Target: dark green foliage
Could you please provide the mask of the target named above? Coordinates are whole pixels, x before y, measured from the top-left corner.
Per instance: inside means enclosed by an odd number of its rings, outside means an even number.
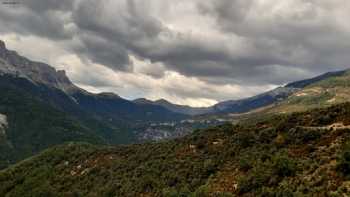
[[[341,146],[341,139],[349,139],[348,130],[344,129],[332,130],[318,128],[323,124],[317,125],[324,114],[331,114],[332,120],[330,124],[349,119],[350,104],[344,104],[325,109],[321,109],[308,112],[274,117],[254,124],[243,122],[239,125],[225,125],[203,130],[185,138],[156,143],[138,144],[126,146],[106,147],[95,146],[87,144],[67,144],[50,149],[39,155],[0,172],[0,193],[9,196],[53,195],[58,196],[231,196],[328,196],[336,192],[343,194],[347,192],[342,185],[344,181],[343,176],[349,174],[350,149],[346,146]],[[277,136],[284,136],[286,142],[281,146],[275,143]],[[328,164],[339,154],[337,167],[333,167]],[[339,150],[343,147],[344,151]]]
[[[238,165],[240,170],[245,171],[247,171],[253,167],[252,164],[252,162],[253,158],[248,156],[244,156],[243,154],[243,156],[239,158]]]
[[[295,162],[284,153],[278,153],[271,158],[268,154],[257,155],[253,155],[249,154],[240,158],[239,165],[240,169],[247,173],[248,170],[248,175],[241,176],[238,183],[238,192],[241,194],[252,191],[258,191],[264,186],[275,186],[281,178],[295,175],[296,171],[296,167]]]
[[[267,185],[272,175],[272,173],[268,166],[264,165],[258,165],[254,167],[249,174],[250,175],[240,177],[238,184],[238,193],[241,194],[246,193],[251,191],[256,190],[265,185]]]
[[[276,155],[274,159],[273,157],[273,167],[275,174],[281,177],[291,176],[295,175],[296,171],[296,165],[294,161],[285,154],[279,154],[281,155]]]
[[[266,128],[268,129],[264,129],[260,131],[259,136],[260,136],[259,138],[259,142],[262,143],[271,143],[276,136],[277,136],[276,129],[272,128]]]
[[[0,144],[1,161],[0,168],[14,162],[28,157],[53,145],[61,144],[70,141],[83,141],[97,144],[106,142],[96,132],[86,127],[73,117],[62,111],[52,106],[41,101],[27,93],[13,87],[9,87],[5,84],[0,84],[1,95],[0,98],[0,113],[7,115],[8,127],[6,130],[6,135]]]
[[[237,141],[240,147],[242,148],[246,148],[252,145],[255,141],[255,135],[252,133],[248,131],[246,132],[242,131],[244,132],[239,132],[237,135]]]
[[[40,83],[33,83],[25,78],[16,77],[9,75],[0,75],[0,113],[8,116],[9,127],[6,131],[6,137],[0,136],[0,169],[1,169],[14,162],[28,157],[48,147],[70,141],[79,141],[104,144],[128,144],[138,142],[137,134],[134,131],[144,127],[148,122],[159,121],[178,120],[187,116],[171,112],[160,106],[146,105],[138,105],[117,96],[112,96],[108,94],[100,94],[96,95],[77,90],[69,93],[63,91]]]
[[[350,144],[348,141],[348,143],[344,145],[343,150],[338,159],[337,170],[343,174],[343,175],[349,177],[350,179]]]
[[[311,141],[313,141],[319,139],[324,131],[315,129],[314,130],[306,129],[299,127],[295,128],[293,128],[286,132],[286,140],[288,143],[301,144],[306,144]]]

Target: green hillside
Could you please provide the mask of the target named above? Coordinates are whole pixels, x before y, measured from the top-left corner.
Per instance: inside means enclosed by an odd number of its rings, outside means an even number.
[[[0,110],[0,114],[6,115],[8,124],[0,138],[0,169],[19,160],[26,158],[53,145],[56,145],[71,141],[81,141],[93,143],[103,143],[104,141],[98,134],[86,127],[66,113],[59,110],[33,97],[25,92],[16,89],[11,86],[1,85]]]
[[[295,93],[290,96],[284,101],[280,103],[273,107],[268,111],[283,113],[297,111],[302,111],[306,109],[309,109],[329,106],[350,101],[350,71],[346,71],[345,73],[339,76],[332,76],[307,86],[301,90]]]
[[[7,197],[14,196],[24,197],[29,196],[343,196],[350,193],[350,117],[350,103],[306,112],[275,116],[266,120],[255,123],[242,123],[238,125],[225,125],[196,132],[192,135],[185,138],[157,143],[111,147],[105,147],[74,143],[58,146],[45,151],[39,155],[8,168],[0,173],[0,193]]]

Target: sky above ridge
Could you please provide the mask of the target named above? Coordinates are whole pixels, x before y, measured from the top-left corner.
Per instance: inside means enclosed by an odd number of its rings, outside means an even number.
[[[89,91],[98,92],[114,92],[125,98],[132,99],[143,97],[153,100],[163,98],[175,103],[196,106],[208,106],[220,101],[248,97],[271,89],[289,82],[315,76],[321,73],[349,68],[350,63],[350,1],[346,0],[216,0],[43,0],[0,0],[0,39],[6,42],[7,47],[29,58],[47,63],[58,69],[64,69],[73,82]]]

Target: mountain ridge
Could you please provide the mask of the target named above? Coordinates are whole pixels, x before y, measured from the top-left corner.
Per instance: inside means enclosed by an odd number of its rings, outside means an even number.
[[[331,77],[341,76],[347,72],[347,70],[341,70],[343,71],[328,72],[324,74],[314,77],[307,79],[289,83],[287,85],[278,87],[277,88],[267,92],[259,94],[255,96],[243,99],[238,100],[234,100],[221,102],[213,106],[217,111],[217,113],[235,113],[237,114],[244,113],[274,104],[282,101],[286,99],[294,93],[306,87],[307,86],[318,82]]]
[[[17,52],[8,50],[4,43],[0,43],[0,114],[7,116],[8,127],[0,126],[0,153],[1,157],[0,168],[30,156],[51,146],[69,141],[84,141],[108,144],[124,144],[135,143],[139,141],[137,132],[145,132],[139,128],[151,123],[186,119],[185,115],[174,113],[161,106],[147,105],[139,106],[113,93],[104,93],[96,94],[90,93],[74,85],[66,75],[64,71],[58,71],[46,64],[32,61],[17,54]],[[45,112],[51,117],[45,117]]]
[[[153,139],[152,136],[163,136],[161,132],[168,131],[165,136],[172,136],[168,132],[179,132],[172,135],[178,137],[191,132],[187,129],[205,126],[209,121],[205,116],[197,118],[197,114],[201,115],[204,111],[209,109],[209,115],[238,113],[246,112],[273,104],[283,103],[288,98],[295,93],[302,90],[301,86],[309,88],[310,85],[320,83],[328,80],[330,84],[338,85],[338,81],[332,81],[333,77],[342,76],[342,72],[327,73],[318,77],[293,83],[262,94],[250,98],[223,103],[223,106],[216,106],[217,112],[212,112],[213,108],[192,108],[188,106],[176,105],[164,100],[151,101],[144,99],[129,101],[113,93],[107,93],[93,94],[77,87],[69,80],[64,71],[58,71],[46,64],[32,61],[20,56],[16,52],[7,50],[4,44],[0,44],[0,88],[3,98],[0,102],[0,114],[5,115],[9,125],[0,127],[0,154],[3,153],[3,161],[11,161],[9,164],[27,157],[53,145],[67,141],[82,140],[97,141],[104,144],[124,144],[137,143],[145,139]],[[21,104],[17,95],[22,95],[23,103],[35,107],[37,115],[28,116],[32,109],[19,110],[16,105],[9,105],[9,101],[13,100]],[[77,132],[65,138],[53,137],[62,140],[49,139],[65,129],[77,128]],[[17,109],[23,120],[19,123],[14,121],[13,114]],[[60,114],[48,121],[43,114],[47,110],[53,114]],[[25,127],[15,125],[17,124],[24,125],[26,121],[34,122],[27,132]],[[24,151],[11,155],[13,148]],[[15,132],[7,132],[17,128],[23,129]],[[341,82],[347,84],[348,78],[344,78]],[[0,164],[0,168],[6,166],[6,164]],[[49,133],[41,133],[47,129]],[[333,92],[339,90],[335,88]],[[223,122],[217,118],[218,122]],[[342,91],[346,90],[347,86]]]
[[[151,101],[145,98],[136,99],[128,102],[138,104],[160,106],[171,112],[176,113],[193,116],[200,115],[230,113],[237,114],[244,113],[264,107],[283,100],[297,91],[313,83],[315,83],[326,78],[341,75],[345,73],[345,71],[335,71],[326,73],[312,78],[289,83],[284,86],[250,97],[236,100],[229,100],[220,102],[212,106],[206,107],[194,107],[183,105],[174,104],[164,99],[160,99],[155,101]],[[40,83],[54,87],[59,89],[71,96],[72,95],[86,94],[97,97],[101,96],[104,97],[108,96],[117,99],[124,99],[114,93],[102,93],[96,94],[90,93],[74,85],[67,76],[64,70],[56,70],[47,64],[32,61],[22,56],[18,55],[18,53],[7,49],[5,43],[0,40],[0,74],[8,73],[18,77],[24,77],[35,83]],[[77,98],[70,97],[74,100]]]
[[[193,107],[186,105],[181,105],[172,103],[167,100],[163,99],[159,99],[154,101],[149,100],[145,98],[140,98],[133,100],[134,103],[141,104],[150,104],[154,105],[161,106],[171,111],[178,113],[180,113],[193,116],[198,115],[200,115],[213,112],[212,107]]]
[[[236,100],[229,100],[220,102],[212,106],[206,107],[197,108],[184,105],[180,105],[174,104],[164,99],[161,99],[154,101],[149,100],[145,98],[140,98],[132,101],[139,104],[150,104],[162,106],[172,111],[185,114],[192,115],[219,114],[229,113],[234,114],[238,114],[245,113],[256,110],[263,107],[266,107],[272,104],[280,102],[287,98],[294,93],[304,88],[309,85],[330,77],[340,76],[346,73],[347,70],[342,70],[340,71],[328,72],[318,76],[307,79],[302,80],[289,83],[283,86],[280,86],[272,90],[250,97],[240,99]]]
[[[35,83],[40,83],[57,88],[67,93],[80,90],[81,89],[74,85],[66,75],[65,70],[57,70],[47,64],[39,62],[32,61],[24,57],[19,55],[17,52],[13,51],[7,49],[5,43],[0,40],[0,57],[1,61],[0,72],[3,74],[8,74],[13,75],[19,77],[23,77]]]

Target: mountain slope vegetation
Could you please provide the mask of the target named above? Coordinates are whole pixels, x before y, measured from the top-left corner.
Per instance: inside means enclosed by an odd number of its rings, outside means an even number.
[[[6,167],[7,165],[30,156],[51,146],[61,144],[70,141],[81,141],[93,143],[106,143],[99,133],[86,127],[77,120],[68,114],[54,107],[39,100],[26,91],[22,91],[17,89],[8,82],[11,78],[2,77],[0,81],[0,89],[1,93],[0,102],[0,113],[6,115],[7,124],[3,132],[0,148],[0,168]],[[15,80],[21,84],[28,84],[24,78],[22,82]]]
[[[276,116],[262,120],[243,122],[237,125],[225,125],[197,132],[184,138],[158,143],[137,144],[127,146],[107,147],[73,143],[54,147],[30,159],[20,163],[0,172],[0,192],[6,196],[140,196],[318,196],[341,196],[350,192],[349,182],[350,174],[350,103],[325,108],[312,110],[307,112]]]
[[[30,156],[51,146],[70,141],[83,141],[92,143],[115,144],[123,144],[134,143],[138,141],[132,129],[148,122],[176,119],[182,117],[181,115],[171,117],[171,113],[160,107],[146,106],[138,107],[122,99],[116,103],[116,98],[101,94],[100,95],[82,94],[73,98],[62,91],[58,89],[39,84],[35,84],[25,78],[19,78],[8,75],[2,75],[0,78],[0,114],[7,118],[8,126],[5,128],[1,126],[0,144],[1,162],[0,169],[5,167],[10,164]],[[127,116],[122,114],[128,114],[129,110],[131,115]],[[79,105],[75,102],[80,102]]]
[[[350,70],[346,70],[348,71],[337,72],[341,75],[329,76],[319,81],[310,84],[306,86],[302,89],[296,92],[291,95],[285,100],[279,103],[267,111],[271,112],[286,113],[296,111],[302,111],[306,109],[318,108],[323,107],[332,106],[332,105],[346,102],[350,102]]]
[[[318,83],[318,82],[339,76],[343,76],[348,71],[338,71],[334,72],[329,72],[313,78],[303,80],[290,83],[282,87],[279,87],[270,91],[251,97],[243,99],[237,100],[233,100],[221,102],[213,106],[215,113],[232,113],[237,114],[250,112],[256,110],[260,108],[267,107],[270,105],[278,104],[279,102],[283,101],[292,95],[310,85]]]

